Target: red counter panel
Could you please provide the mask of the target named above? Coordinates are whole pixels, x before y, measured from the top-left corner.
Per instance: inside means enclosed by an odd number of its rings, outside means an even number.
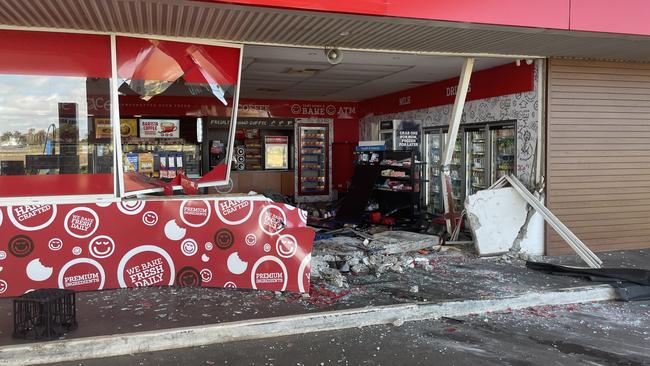
[[[306,226],[306,212],[288,205],[274,203],[265,199],[253,199],[246,197],[221,198],[211,197],[207,199],[126,201],[103,204],[47,204],[0,207],[0,296],[18,296],[30,290],[42,288],[64,288],[76,291],[91,291],[103,289],[167,285],[242,288],[303,292],[309,289],[310,257],[314,232]]]

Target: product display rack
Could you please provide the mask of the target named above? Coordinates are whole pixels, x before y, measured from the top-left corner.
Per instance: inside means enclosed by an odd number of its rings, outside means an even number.
[[[329,195],[329,125],[323,124],[310,124],[298,126],[298,140],[298,191],[300,195]]]
[[[199,162],[200,152],[200,146],[196,144],[187,143],[182,139],[155,139],[129,138],[122,146],[125,162],[125,171],[135,171],[154,178],[171,179],[175,177],[178,171],[183,170],[188,177],[197,178],[200,176],[200,166]],[[144,168],[141,158],[150,155],[149,160],[150,166],[146,169],[142,169]],[[129,159],[131,164],[126,163]]]
[[[373,194],[374,199],[378,202],[380,211],[384,214],[390,215],[396,212],[408,212],[409,218],[415,218],[420,215],[421,203],[420,195],[421,189],[421,185],[428,181],[422,178],[422,169],[425,163],[418,160],[418,153],[414,151],[384,151],[381,155],[379,162],[374,164],[379,164],[381,172],[376,182]]]

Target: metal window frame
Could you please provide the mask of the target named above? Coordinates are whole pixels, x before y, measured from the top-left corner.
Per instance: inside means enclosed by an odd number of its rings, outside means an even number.
[[[5,206],[31,204],[46,204],[112,202],[117,201],[126,196],[139,196],[150,193],[162,192],[163,188],[158,188],[129,192],[124,192],[124,176],[122,156],[121,136],[119,132],[119,122],[120,118],[117,73],[116,37],[121,36],[125,37],[151,39],[232,48],[240,49],[238,72],[233,101],[231,116],[231,123],[229,131],[229,147],[234,144],[240,91],[241,87],[241,77],[244,47],[244,43],[234,43],[202,38],[180,37],[175,37],[134,33],[88,31],[59,28],[10,26],[0,25],[0,30],[13,30],[29,32],[41,32],[98,35],[110,36],[111,78],[110,86],[111,104],[110,120],[113,131],[113,164],[114,185],[113,194],[48,195],[40,196],[22,196],[0,197],[0,206]],[[227,185],[230,179],[233,149],[229,148],[227,154],[227,168],[225,180],[199,183],[199,188]],[[182,186],[174,186],[173,190],[181,190]]]

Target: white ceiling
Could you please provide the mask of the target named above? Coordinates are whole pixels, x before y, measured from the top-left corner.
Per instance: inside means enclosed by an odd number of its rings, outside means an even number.
[[[242,70],[242,88],[239,95],[243,98],[298,99],[311,100],[358,101],[438,81],[456,77],[460,74],[463,59],[459,57],[431,56],[408,54],[364,52],[356,51],[342,51],[343,58],[341,63],[334,65],[328,64],[323,49],[296,48],[265,46],[245,46]],[[478,58],[475,64],[475,70],[485,69],[515,61],[501,58]]]

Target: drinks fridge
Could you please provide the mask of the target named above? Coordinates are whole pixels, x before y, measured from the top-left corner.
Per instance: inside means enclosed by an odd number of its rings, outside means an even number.
[[[515,173],[516,141],[515,129],[513,127],[503,126],[490,129],[491,139],[491,161],[492,161],[490,177],[492,184],[502,176]]]
[[[515,173],[516,163],[516,126],[514,121],[481,124],[462,125],[455,143],[450,168],[450,173],[452,184],[452,190],[456,212],[461,212],[464,206],[465,197],[487,188],[502,176]],[[441,166],[444,149],[447,137],[446,129],[438,128],[425,130],[424,153],[428,183],[425,192],[425,201],[430,212],[437,213],[444,213],[444,207],[442,193]]]
[[[426,179],[428,182],[425,192],[425,201],[430,212],[436,213],[440,213],[444,212],[444,206],[442,192],[442,184],[441,169],[442,157],[447,137],[446,131],[439,129],[425,131],[425,145]],[[463,188],[463,152],[462,134],[460,131],[453,149],[452,160],[450,166],[450,174],[452,185],[452,192],[456,211],[460,212],[462,205],[464,195]]]
[[[466,130],[466,176],[467,178],[466,187],[467,196],[474,194],[478,191],[487,188],[486,181],[486,168],[488,164],[486,156],[486,132],[484,128],[483,129],[473,130]]]
[[[330,124],[303,123],[296,124],[297,158],[297,180],[298,189],[296,193],[300,196],[329,196],[330,190],[330,133]]]

